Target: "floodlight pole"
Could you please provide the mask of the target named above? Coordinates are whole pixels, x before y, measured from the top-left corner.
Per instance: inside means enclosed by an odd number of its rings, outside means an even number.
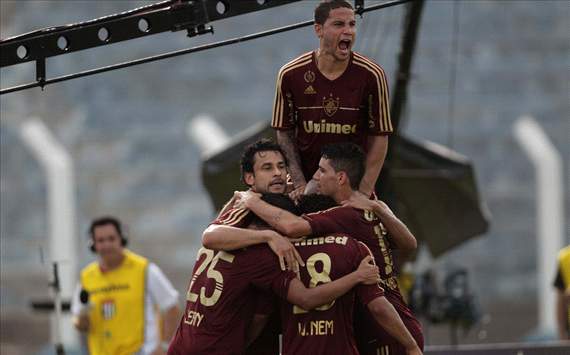
[[[550,333],[555,331],[555,314],[553,306],[555,302],[554,292],[551,283],[556,271],[556,255],[563,245],[564,213],[563,199],[564,193],[562,171],[562,160],[559,153],[541,127],[532,117],[522,116],[514,123],[514,136],[535,167],[537,201],[537,228],[538,268],[537,277],[539,320],[538,331],[542,333]]]
[[[58,263],[59,277],[55,276],[57,280],[57,288],[53,297],[70,300],[72,296],[74,285],[77,279],[77,269],[76,226],[74,189],[75,185],[72,160],[70,155],[66,150],[53,136],[49,130],[40,119],[33,118],[22,124],[20,133],[22,140],[42,166],[45,173],[48,202],[47,208],[49,229],[50,259]],[[57,321],[57,316],[52,321],[52,341],[58,341],[57,335],[62,334],[61,342],[66,345],[76,345],[77,341],[76,331],[73,329],[70,315],[64,315]]]

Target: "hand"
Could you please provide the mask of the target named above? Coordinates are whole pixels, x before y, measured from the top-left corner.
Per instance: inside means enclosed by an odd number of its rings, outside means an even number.
[[[293,245],[288,238],[284,237],[277,233],[273,231],[268,231],[271,235],[268,244],[274,253],[278,256],[280,264],[282,270],[290,270],[295,272],[299,272],[299,264],[303,266],[305,265],[301,257]]]
[[[243,192],[237,191],[234,192],[234,198],[235,202],[234,204],[234,208],[243,208],[241,209],[248,208],[249,210],[249,206],[256,200],[258,200],[261,198],[261,194],[256,193],[251,190],[248,190]]]
[[[360,283],[369,285],[378,283],[380,281],[379,276],[379,270],[377,266],[373,264],[373,259],[371,255],[367,255],[360,263],[359,267],[356,271],[359,277]]]
[[[361,193],[356,191],[351,193],[351,195],[348,199],[341,202],[341,206],[342,205],[364,210],[372,210],[375,202],[368,197]]]
[[[90,325],[89,319],[89,315],[87,314],[81,314],[79,315],[74,317],[73,321],[75,328],[81,332],[87,332],[89,329],[89,323]]]
[[[304,192],[306,184],[302,184],[290,191],[289,193],[289,197],[296,202],[298,201]]]

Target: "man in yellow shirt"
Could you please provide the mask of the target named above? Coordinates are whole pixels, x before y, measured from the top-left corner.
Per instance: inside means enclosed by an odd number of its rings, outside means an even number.
[[[178,301],[178,293],[156,265],[145,258],[126,249],[127,240],[124,236],[122,226],[119,220],[113,217],[102,217],[93,221],[89,229],[91,240],[91,250],[98,255],[98,260],[85,267],[81,272],[80,283],[77,287],[72,303],[72,312],[74,316],[74,325],[80,331],[86,333],[90,355],[100,355],[146,354],[159,355],[164,354],[168,343],[176,328],[179,316]],[[160,310],[160,316],[156,315],[156,310]],[[163,320],[160,325],[158,319]]]

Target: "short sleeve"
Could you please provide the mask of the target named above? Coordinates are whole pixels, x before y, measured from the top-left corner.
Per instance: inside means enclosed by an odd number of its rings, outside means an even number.
[[[154,304],[158,305],[161,311],[165,311],[178,303],[178,292],[173,287],[170,281],[166,277],[157,265],[153,263],[149,263],[147,272],[148,278],[147,283],[148,287],[148,291]]]
[[[251,276],[251,283],[255,286],[266,291],[273,291],[278,296],[283,299],[286,299],[290,283],[296,276],[294,272],[281,270],[277,257],[273,253],[267,246],[258,246],[256,252],[249,257],[253,265],[252,270],[255,270]]]
[[[357,62],[367,69],[367,83],[364,100],[364,105],[367,109],[368,127],[368,135],[379,135],[388,134],[393,132],[393,128],[390,115],[389,98],[389,91],[387,78],[385,72],[380,66],[369,59],[362,56],[358,56]]]
[[[271,124],[271,127],[278,130],[290,130],[295,128],[295,106],[293,97],[294,97],[289,84],[290,77],[285,72],[286,66],[283,66],[279,72],[276,81],[275,96],[274,100],[273,113]]]
[[[87,307],[80,302],[80,295],[82,287],[80,283],[78,283],[75,288],[72,295],[71,304],[71,311],[72,315],[77,316],[78,316],[83,309]]]

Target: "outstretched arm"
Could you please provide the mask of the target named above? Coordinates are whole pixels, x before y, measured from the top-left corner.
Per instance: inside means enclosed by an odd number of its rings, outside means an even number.
[[[372,284],[379,282],[378,267],[372,264],[372,258],[369,254],[361,262],[358,269],[334,281],[311,288],[306,288],[302,282],[297,279],[293,279],[290,284],[287,295],[287,300],[291,303],[297,305],[306,310],[310,310],[317,307],[328,303],[343,295],[359,283]]]
[[[343,201],[341,205],[367,210],[373,211],[380,219],[389,232],[390,238],[396,245],[399,249],[407,251],[414,251],[417,247],[417,242],[414,236],[403,222],[395,216],[395,215],[391,210],[384,202],[377,200],[371,200],[364,195],[359,193],[353,192],[350,199]]]
[[[415,340],[405,326],[400,317],[394,308],[385,297],[379,297],[368,303],[367,307],[377,322],[391,335],[395,338],[405,347],[408,354],[422,354]]]
[[[261,195],[250,191],[241,194],[241,197],[237,203],[250,210],[274,228],[279,232],[290,237],[294,238],[308,235],[312,233],[311,227],[308,221],[287,211],[274,206],[260,199]]]

